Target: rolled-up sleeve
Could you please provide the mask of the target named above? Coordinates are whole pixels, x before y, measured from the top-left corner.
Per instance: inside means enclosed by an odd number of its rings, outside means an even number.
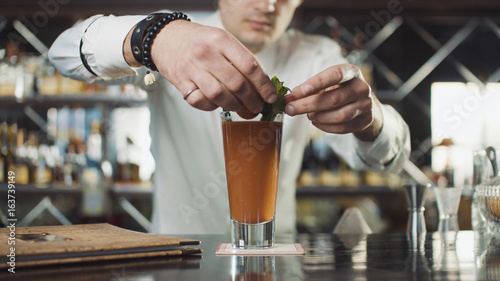
[[[136,74],[134,68],[130,67],[123,56],[123,43],[128,33],[144,16],[107,16],[97,15],[78,23],[61,34],[54,42],[49,51],[49,58],[52,63],[61,74],[67,77],[91,83],[99,79],[108,80]],[[81,45],[81,51],[91,69],[97,76],[91,73],[83,64],[80,52],[80,43]]]
[[[355,151],[360,160],[372,170],[383,172],[400,172],[404,164],[408,160],[410,153],[410,143],[409,130],[407,124],[393,107],[386,105],[382,105],[383,119],[384,121],[382,129],[378,137],[372,142],[365,142],[355,138]]]
[[[397,173],[401,171],[405,162],[409,159],[411,149],[410,144],[410,135],[408,127],[406,123],[398,112],[391,106],[381,104],[384,123],[381,132],[373,142],[367,142],[359,140],[352,134],[346,134],[342,135],[334,134],[326,134],[326,138],[336,153],[353,169],[366,169],[378,172],[387,173]]]

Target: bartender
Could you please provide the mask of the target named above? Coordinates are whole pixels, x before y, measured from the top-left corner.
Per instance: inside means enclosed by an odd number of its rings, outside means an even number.
[[[162,234],[213,234],[229,232],[229,209],[225,178],[220,117],[221,108],[236,111],[244,109],[260,113],[264,100],[272,104],[276,99],[276,93],[268,76],[276,76],[293,90],[286,97],[286,114],[284,122],[276,217],[276,233],[295,233],[295,181],[299,173],[309,130],[314,127],[323,131],[332,148],[354,169],[368,169],[380,172],[398,172],[410,155],[409,128],[400,115],[391,107],[380,103],[356,66],[346,64],[338,44],[327,37],[304,34],[297,30],[287,28],[301,0],[218,0],[218,10],[206,19],[190,21],[182,14],[163,11],[147,16],[111,16],[96,15],[78,23],[61,34],[54,43],[49,52],[50,60],[63,75],[91,83],[134,84],[147,91],[151,115],[150,132],[152,141],[151,148],[155,161],[152,232]],[[149,27],[157,27],[149,32],[140,32]]]

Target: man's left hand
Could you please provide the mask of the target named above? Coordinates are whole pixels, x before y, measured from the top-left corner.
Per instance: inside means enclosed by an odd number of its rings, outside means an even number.
[[[383,119],[380,104],[376,97],[372,92],[370,87],[365,81],[359,68],[353,65],[347,64],[343,64],[330,67],[316,75],[312,77],[302,84],[293,89],[291,93],[285,97],[286,104],[286,113],[292,116],[302,114],[306,114],[314,126],[326,132],[340,134],[353,133],[359,139],[365,141],[374,141],[381,131],[383,123]]]

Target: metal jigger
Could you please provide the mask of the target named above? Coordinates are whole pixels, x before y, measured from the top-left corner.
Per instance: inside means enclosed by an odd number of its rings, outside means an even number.
[[[426,230],[426,226],[425,222],[424,213],[425,208],[423,206],[425,202],[427,190],[432,186],[429,184],[425,185],[413,184],[403,186],[409,206],[408,211],[409,211],[408,222],[407,230],[410,249],[414,251],[423,251],[425,242]]]

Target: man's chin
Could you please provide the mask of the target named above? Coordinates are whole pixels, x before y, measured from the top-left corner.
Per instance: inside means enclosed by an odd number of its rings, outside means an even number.
[[[243,43],[252,53],[256,53],[260,51],[265,47],[267,46],[267,44],[261,43],[257,44],[254,42],[250,42],[252,43],[246,42],[248,43]]]
[[[249,37],[244,39],[246,40],[240,40],[244,45],[254,53],[259,51],[268,45],[271,44],[271,38],[267,37],[260,36],[256,36],[254,37]]]

